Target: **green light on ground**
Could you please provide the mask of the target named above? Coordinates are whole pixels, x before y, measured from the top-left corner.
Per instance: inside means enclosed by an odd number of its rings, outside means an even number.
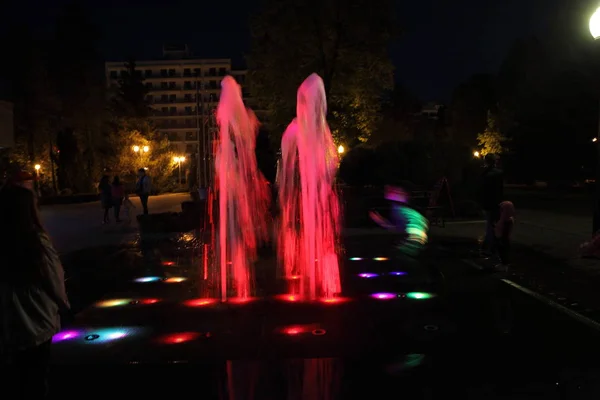
[[[435,296],[434,294],[423,292],[410,292],[406,294],[406,297],[410,299],[429,299]]]

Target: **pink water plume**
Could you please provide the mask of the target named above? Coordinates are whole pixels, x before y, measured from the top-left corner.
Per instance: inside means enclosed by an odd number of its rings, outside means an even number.
[[[253,112],[246,108],[242,100],[241,88],[233,78],[229,76],[223,79],[220,99],[217,111],[217,120],[219,127],[219,138],[216,150],[215,165],[215,185],[219,205],[217,226],[218,238],[217,263],[220,269],[220,295],[223,302],[229,297],[244,299],[252,295],[253,278],[252,267],[257,257],[257,248],[260,243],[268,239],[267,219],[269,203],[269,194],[267,182],[258,169],[255,154],[255,146],[258,129],[258,121]]]
[[[321,297],[330,298],[341,292],[337,248],[340,231],[340,209],[339,200],[333,186],[338,163],[337,152],[326,119],[326,98],[322,79],[316,74],[312,74],[301,85],[297,94],[297,116],[288,127],[282,138],[282,156],[279,173],[279,200],[281,213],[279,225],[279,256],[286,277],[290,283],[290,294],[308,300],[313,300]]]

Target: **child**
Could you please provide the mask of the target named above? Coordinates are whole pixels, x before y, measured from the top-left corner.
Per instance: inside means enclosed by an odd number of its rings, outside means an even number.
[[[512,202],[508,201],[505,201],[499,204],[500,212],[500,217],[494,228],[496,240],[498,247],[498,253],[500,258],[501,264],[496,267],[507,268],[510,262],[510,239],[515,221],[515,208]]]
[[[135,208],[135,207],[129,198],[129,194],[125,194],[123,201],[123,205],[122,203],[125,218],[126,224],[130,224],[131,223],[130,212],[131,209]]]
[[[425,217],[408,205],[408,194],[402,189],[398,187],[386,186],[385,189],[384,197],[391,202],[391,222],[375,211],[371,211],[369,214],[372,220],[385,229],[394,231],[400,234],[402,238],[397,247],[411,255],[417,255],[427,242],[428,223]]]

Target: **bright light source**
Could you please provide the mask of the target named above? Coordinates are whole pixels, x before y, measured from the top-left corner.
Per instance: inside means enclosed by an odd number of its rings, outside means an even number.
[[[435,296],[434,294],[422,292],[408,292],[410,293],[406,293],[406,297],[410,299],[429,299]]]
[[[34,168],[35,168],[36,171],[39,171],[41,169],[41,165],[39,164],[35,164]]]
[[[473,156],[477,158],[481,157],[480,156],[480,153],[478,151],[474,151]]]
[[[589,21],[589,26],[590,32],[593,38],[596,39],[600,38],[600,8],[598,8],[591,17]]]
[[[182,156],[181,158],[180,156],[180,161],[183,162],[185,162],[186,158]]]
[[[137,146],[133,146],[133,150],[134,152],[138,152],[140,151],[140,147],[136,145]]]
[[[180,157],[177,157],[177,156],[173,158],[173,160],[176,164],[177,163],[180,161]]]
[[[149,150],[149,146],[144,146],[143,149],[144,152],[148,152]]]
[[[596,137],[592,139],[592,142],[597,142],[598,138],[597,139]]]
[[[339,154],[340,154],[344,153],[345,149],[343,145],[339,145],[341,146],[338,146],[337,150]]]

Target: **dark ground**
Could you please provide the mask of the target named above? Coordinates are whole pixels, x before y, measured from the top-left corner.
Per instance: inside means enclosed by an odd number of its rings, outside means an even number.
[[[274,263],[271,257],[263,257],[257,278],[265,297],[252,303],[226,306],[184,307],[180,301],[198,296],[198,258],[193,258],[195,239],[189,236],[145,242],[142,248],[123,249],[105,261],[106,250],[95,253],[94,262],[81,270],[82,258],[67,266],[72,277],[68,287],[73,301],[83,309],[105,291],[105,298],[161,299],[157,304],[141,304],[104,308],[89,308],[79,316],[75,326],[83,336],[96,333],[105,338],[119,329],[127,331],[129,335],[114,341],[75,339],[54,344],[55,365],[52,370],[54,398],[109,395],[197,396],[208,399],[344,399],[412,396],[409,398],[447,398],[453,395],[475,399],[584,399],[599,398],[600,367],[597,331],[500,280],[506,278],[536,290],[532,282],[561,283],[561,278],[538,270],[494,274],[475,270],[462,260],[472,258],[473,243],[433,241],[417,262],[393,250],[394,236],[363,234],[346,238],[343,267],[344,294],[352,300],[341,304],[294,304],[274,300],[269,296],[280,290],[277,282],[269,279]],[[429,291],[438,296],[431,300],[398,299],[384,302],[365,296],[376,291]],[[156,283],[132,284],[133,276],[188,276],[191,280],[176,284]],[[190,342],[164,344],[165,335],[184,332],[200,334]],[[357,272],[408,272],[404,277],[390,276],[368,279],[357,278]],[[292,335],[283,334],[285,327],[305,327],[308,332]],[[80,271],[105,271],[102,281]],[[373,261],[372,257],[389,257],[389,261]],[[348,261],[352,257],[363,257],[363,261]],[[325,330],[323,335],[310,334],[316,330]]]

